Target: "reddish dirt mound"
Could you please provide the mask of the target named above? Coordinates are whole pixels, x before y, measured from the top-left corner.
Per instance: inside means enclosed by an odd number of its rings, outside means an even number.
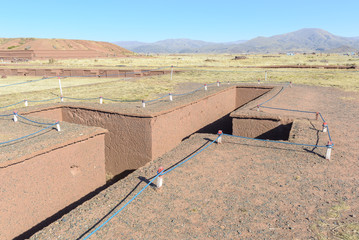
[[[106,42],[83,40],[55,39],[46,39],[24,38],[10,38],[8,39],[0,39],[0,59],[6,53],[13,53],[13,58],[19,57],[17,58],[23,57],[25,53],[29,53],[31,51],[32,55],[31,59],[48,58],[74,58],[79,57],[83,58],[90,57],[124,56],[132,53],[132,52],[114,44]]]

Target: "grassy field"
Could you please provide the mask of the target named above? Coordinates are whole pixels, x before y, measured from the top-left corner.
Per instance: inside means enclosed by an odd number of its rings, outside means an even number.
[[[50,68],[58,67],[77,68],[79,67],[84,68],[122,68],[127,69],[150,68],[154,68],[166,66],[187,67],[201,67],[227,69],[254,66],[287,65],[345,65],[350,66],[352,65],[359,66],[359,56],[348,56],[341,54],[305,54],[307,55],[299,54],[292,56],[282,55],[245,55],[246,59],[234,60],[235,54],[219,54],[215,55],[209,54],[176,54],[174,55],[157,55],[142,57],[109,58],[97,59],[73,59],[55,60],[54,62],[47,60],[38,60],[18,65],[17,68],[25,68],[29,66],[39,68],[49,67]],[[14,65],[6,65],[2,67],[14,67]]]
[[[174,65],[176,70],[183,70],[174,74],[171,81],[169,75],[155,76],[138,79],[92,78],[65,78],[61,80],[64,96],[75,98],[97,98],[101,96],[113,99],[124,100],[149,100],[155,98],[159,95],[173,92],[182,83],[194,82],[198,83],[231,82],[243,81],[248,82],[255,82],[259,79],[265,83],[265,72],[267,72],[267,82],[291,82],[295,84],[302,84],[340,88],[349,91],[359,91],[359,71],[349,70],[303,69],[270,69],[252,68],[248,66],[287,65],[344,65],[357,64],[359,59],[353,56],[335,55],[328,55],[297,55],[293,56],[279,55],[272,57],[264,57],[260,55],[248,55],[247,59],[233,60],[234,55],[165,55],[130,58],[102,59],[57,60],[54,66],[45,61],[35,61],[29,63],[38,66],[57,67],[73,67],[90,68],[101,65],[110,68],[139,69],[155,69],[161,67]],[[37,100],[50,99],[60,95],[58,78],[30,82],[33,80],[38,80],[42,77],[21,77],[9,76],[5,79],[0,79],[0,107],[24,100]],[[9,84],[25,82],[27,83],[5,87],[1,87]],[[8,108],[1,108],[7,110],[18,107],[13,106]]]
[[[247,59],[234,60],[235,54],[219,54],[215,55],[207,54],[185,54],[181,55],[177,54],[175,55],[160,55],[134,58],[128,57],[129,58],[83,59],[76,60],[72,59],[66,60],[58,60],[54,63],[61,66],[78,67],[87,67],[91,66],[95,67],[102,66],[125,68],[142,68],[146,67],[155,68],[161,66],[192,67],[226,68],[233,68],[253,66],[286,65],[354,65],[359,66],[359,60],[358,56],[348,56],[336,54],[320,54],[316,55],[308,54],[307,55],[299,54],[293,56],[281,55],[269,55],[274,57],[268,57],[268,55],[245,55]],[[47,61],[35,61],[32,63],[36,64],[49,65]]]

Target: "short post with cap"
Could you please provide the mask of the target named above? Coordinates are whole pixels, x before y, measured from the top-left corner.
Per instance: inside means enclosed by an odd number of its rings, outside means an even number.
[[[221,130],[219,130],[217,134],[219,135],[216,142],[219,144],[223,143],[222,142],[222,137],[223,131]]]
[[[13,114],[13,121],[16,122],[18,121],[17,115],[17,111],[14,111]]]
[[[56,127],[57,131],[61,131],[60,125],[58,120],[56,123]]]
[[[157,169],[157,174],[159,174],[158,178],[157,176],[157,180],[156,184],[157,188],[158,188],[162,187],[163,183],[163,173],[161,173],[165,170],[164,169],[163,167],[159,167],[158,171]]]
[[[58,77],[59,85],[60,93],[61,97],[63,94],[61,82],[61,79],[59,75]]]
[[[332,141],[328,141],[327,147],[326,158],[328,160],[330,160],[331,156],[332,146],[333,148],[333,142]]]
[[[171,80],[172,82],[173,70],[173,65],[171,65],[170,81]]]
[[[323,127],[322,132],[327,132],[328,125],[327,122],[323,122],[323,126],[322,124]]]

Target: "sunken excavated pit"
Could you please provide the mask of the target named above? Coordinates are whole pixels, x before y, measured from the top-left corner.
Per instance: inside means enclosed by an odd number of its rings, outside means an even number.
[[[104,109],[98,103],[97,106],[69,104],[38,109],[27,113],[28,115],[49,118],[83,125],[100,127],[109,130],[105,137],[106,167],[106,172],[113,176],[119,175],[126,171],[132,171],[142,166],[148,162],[160,156],[174,148],[185,138],[196,132],[208,132],[215,133],[219,128],[223,128],[225,132],[232,133],[232,121],[229,114],[240,107],[270,91],[272,87],[233,87],[225,87],[182,104],[178,104],[163,110],[159,107],[153,106],[148,112],[146,108],[140,110],[143,112],[129,113],[122,109]],[[168,101],[166,104],[171,105]]]
[[[179,98],[172,102],[162,101],[142,108],[134,105],[129,106],[113,104],[103,104],[64,103],[32,107],[18,111],[27,116],[61,121],[91,129],[95,127],[101,129],[102,138],[97,143],[78,149],[84,162],[77,165],[71,165],[69,171],[58,172],[58,166],[48,166],[42,175],[51,175],[53,171],[58,173],[58,178],[51,183],[55,186],[62,186],[64,179],[77,175],[78,168],[85,166],[91,168],[91,164],[86,164],[87,155],[94,155],[93,151],[104,154],[96,155],[96,162],[102,162],[105,169],[101,174],[103,179],[79,195],[74,188],[79,185],[57,188],[55,195],[60,196],[66,193],[73,202],[102,186],[106,180],[105,171],[108,177],[116,178],[122,177],[171,150],[179,144],[185,138],[196,132],[216,133],[220,129],[227,133],[251,137],[275,139],[288,139],[292,120],[277,117],[259,116],[242,112],[247,109],[247,104],[268,94],[272,94],[273,87],[251,86],[224,86],[214,89],[193,94],[184,98]],[[3,215],[2,229],[12,229],[5,237],[26,236],[21,234],[37,224],[54,215],[68,206],[70,202],[65,202],[58,198],[52,202],[47,202],[46,205],[51,211],[41,212],[41,208],[45,203],[41,201],[36,201],[36,196],[31,200],[33,204],[24,203],[22,195],[28,186],[37,190],[37,185],[41,185],[41,181],[31,182],[31,176],[38,174],[30,165],[34,162],[40,164],[46,164],[45,157],[36,159],[22,157],[27,160],[25,164],[8,165],[7,172],[16,167],[27,172],[26,184],[18,187],[17,191],[19,195],[15,204],[29,209],[20,215],[15,216],[10,213]],[[68,163],[74,162],[79,155],[75,153],[65,156]],[[14,205],[14,201],[10,199],[2,203],[5,208]],[[47,150],[46,154],[56,153],[58,147],[51,150]],[[15,221],[17,228],[6,223]],[[42,198],[49,193],[45,192],[37,195]],[[91,177],[85,177],[84,181],[92,181]],[[83,133],[74,131],[74,137]],[[67,145],[63,144],[60,149],[66,149]],[[41,213],[34,215],[33,211],[40,211]],[[93,137],[89,137],[89,142],[92,142]],[[81,145],[87,145],[85,140]],[[96,149],[102,146],[102,151]],[[29,235],[34,232],[27,231]],[[26,144],[21,146],[27,148]]]
[[[293,120],[291,119],[279,119],[275,117],[267,118],[269,117],[247,116],[248,115],[243,116],[234,113],[232,114],[233,124],[233,135],[241,136],[245,137],[261,139],[278,140],[288,140],[289,138],[290,132],[292,128]]]

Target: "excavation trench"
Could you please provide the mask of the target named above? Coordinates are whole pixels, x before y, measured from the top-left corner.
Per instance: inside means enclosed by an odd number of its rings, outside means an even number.
[[[53,171],[64,177],[57,178],[59,182],[53,182],[54,186],[62,185],[67,187],[48,190],[44,193],[38,192],[31,197],[41,199],[50,197],[54,203],[46,206],[46,213],[33,216],[30,211],[26,211],[27,216],[15,220],[22,224],[17,224],[18,228],[9,233],[6,237],[27,237],[90,198],[104,188],[105,179],[118,180],[174,148],[184,139],[194,133],[216,133],[219,129],[226,133],[250,137],[280,140],[288,139],[292,120],[288,119],[272,118],[242,114],[242,107],[259,98],[263,98],[266,93],[273,94],[273,87],[246,86],[232,86],[230,87],[221,87],[211,91],[194,94],[174,103],[167,100],[147,106],[146,109],[137,106],[128,111],[120,105],[104,104],[89,104],[67,103],[39,106],[20,111],[28,117],[37,117],[71,123],[102,129],[103,138],[96,138],[102,142],[94,145],[104,147],[104,155],[99,154],[96,161],[104,163],[104,170],[95,169],[95,173],[103,180],[98,181],[79,198],[72,188],[72,181],[81,182],[91,181],[90,177],[77,174],[77,165],[70,163],[80,157],[84,162],[90,156],[86,156],[86,151],[81,154],[65,155],[70,165],[68,170],[73,178],[69,183],[68,172],[59,172],[56,166],[44,172],[34,174],[42,174],[44,179]],[[31,163],[37,162],[40,155],[44,160],[51,151],[47,150],[46,152],[30,157],[22,164],[21,169],[31,175],[33,170]],[[31,179],[23,179],[19,177],[18,181],[27,181],[26,186],[32,185],[35,189],[37,184],[42,181],[39,175],[37,181],[31,184]],[[59,198],[62,194],[71,195],[72,204],[65,203]],[[24,205],[24,200],[29,196],[20,196],[15,204]],[[44,201],[37,201],[38,206],[29,207],[39,209],[43,207]],[[63,145],[60,150],[66,153],[67,145]],[[6,219],[15,217],[10,214],[4,217],[6,224]],[[74,132],[75,136],[82,135],[82,132]],[[24,189],[18,188],[19,195]],[[5,203],[14,205],[14,201]],[[89,154],[92,147],[88,146]],[[66,131],[66,123],[63,130]],[[86,164],[81,163],[83,168]],[[86,145],[86,141],[81,144]]]
[[[105,159],[106,173],[110,176],[124,175],[124,173],[138,168],[169,151],[180,143],[185,138],[196,132],[203,133],[216,133],[219,129],[230,134],[237,128],[237,121],[229,115],[237,109],[251,101],[263,95],[273,88],[268,87],[229,87],[186,104],[162,111],[140,114],[128,114],[120,112],[106,111],[99,108],[71,105],[69,104],[64,106],[45,108],[28,113],[29,115],[57,120],[89,126],[101,127],[108,131],[105,136]],[[253,128],[252,124],[258,125],[261,132],[253,137],[277,139],[279,133],[283,135],[278,129],[290,129],[285,127],[268,125],[264,125],[259,122],[254,123],[240,123],[240,125],[245,124],[245,136],[253,132]],[[272,128],[278,128],[271,133]]]

